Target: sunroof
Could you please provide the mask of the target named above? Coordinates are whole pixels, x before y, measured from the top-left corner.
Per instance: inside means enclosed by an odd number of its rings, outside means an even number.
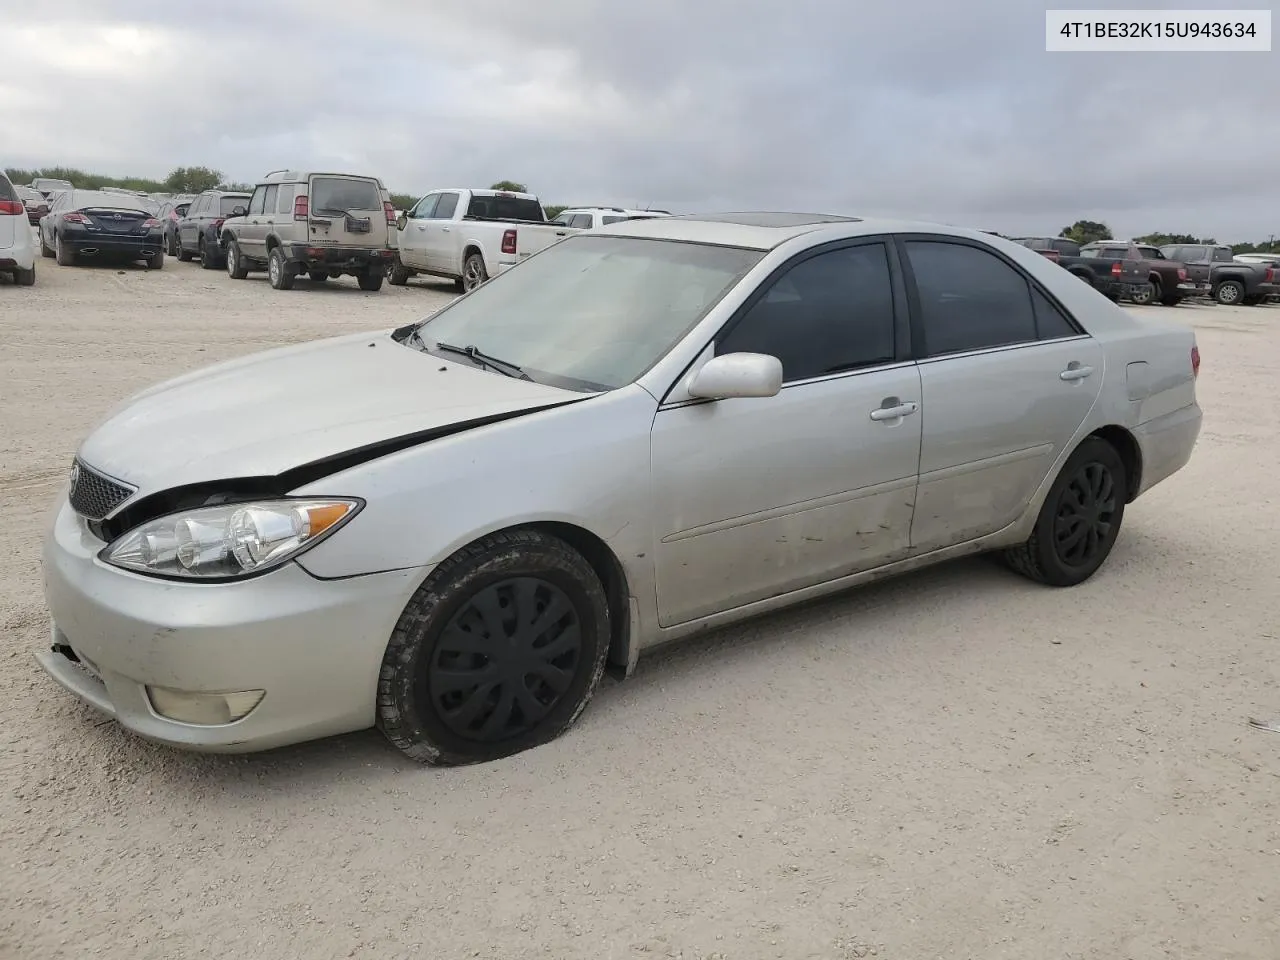
[[[788,212],[730,212],[709,214],[685,215],[685,219],[730,223],[758,227],[792,227],[816,224],[842,222],[857,222],[860,218],[837,215]]]

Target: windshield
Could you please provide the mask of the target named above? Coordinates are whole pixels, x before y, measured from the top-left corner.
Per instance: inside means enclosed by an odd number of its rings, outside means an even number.
[[[557,243],[456,301],[418,327],[423,339],[462,347],[473,346],[482,352],[522,368],[533,380],[580,390],[615,389],[632,382],[656,362],[762,258],[763,251],[661,240],[579,235]]]
[[[378,186],[374,181],[333,177],[313,177],[310,186],[310,197],[311,207],[317,211],[377,211],[383,208]]]

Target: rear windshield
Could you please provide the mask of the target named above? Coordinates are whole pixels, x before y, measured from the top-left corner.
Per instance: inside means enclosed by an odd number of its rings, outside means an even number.
[[[473,196],[470,201],[466,216],[486,219],[546,222],[541,206],[536,199],[496,196]]]
[[[344,213],[350,211],[376,211],[382,209],[382,202],[377,185],[373,181],[331,177],[316,177],[311,180],[310,205],[315,212],[334,211]]]
[[[219,215],[223,217],[228,217],[232,216],[236,207],[241,206],[248,208],[249,198],[245,196],[222,196],[219,200]]]
[[[95,191],[76,191],[72,199],[73,206],[80,209],[101,207],[125,210],[132,210],[153,213],[142,199],[121,194],[117,194]]]

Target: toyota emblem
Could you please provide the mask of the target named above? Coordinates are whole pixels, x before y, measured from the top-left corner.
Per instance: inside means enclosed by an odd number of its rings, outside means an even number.
[[[69,494],[74,495],[76,491],[80,477],[81,469],[79,463],[73,463],[69,476]]]

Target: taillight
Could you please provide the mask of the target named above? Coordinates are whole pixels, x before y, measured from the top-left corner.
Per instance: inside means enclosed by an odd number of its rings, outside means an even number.
[[[294,220],[307,220],[309,213],[308,199],[305,195],[296,197],[294,204]]]
[[[1181,282],[1187,280],[1188,275],[1185,268],[1178,268],[1178,278]]]
[[[1193,345],[1191,349],[1191,362],[1193,373],[1193,377],[1198,377],[1201,362],[1200,353],[1197,345]]]
[[[1275,270],[1269,266],[1265,271],[1264,276],[1264,282],[1269,283],[1275,282]]]
[[[1113,263],[1111,268],[1111,272],[1113,276],[1120,276],[1122,273],[1122,265],[1118,262]]]
[[[220,231],[222,226],[225,222],[225,218],[221,218],[219,219],[215,219],[212,225],[215,231],[215,232]]]
[[[505,255],[515,255],[517,251],[517,231],[514,229],[508,229],[503,232],[501,243],[501,253]]]
[[[1054,250],[1041,251],[1045,257],[1056,262],[1060,259],[1060,255],[1058,251]]]
[[[4,200],[0,200],[0,215],[26,215],[26,208],[24,203],[20,201]]]
[[[393,205],[389,202],[384,202],[384,209],[387,222],[389,224],[395,223],[397,219]]]
[[[155,218],[148,218],[141,223],[141,227],[152,228],[161,226],[160,221]]]
[[[88,224],[91,222],[89,218],[82,213],[74,212],[70,212],[63,215],[63,221],[75,223]]]

